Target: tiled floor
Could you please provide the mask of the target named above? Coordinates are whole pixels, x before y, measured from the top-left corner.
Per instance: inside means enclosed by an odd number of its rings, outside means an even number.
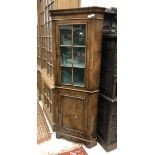
[[[38,145],[38,155],[48,155],[48,153],[54,153],[52,154],[60,152],[61,150],[71,148],[76,145],[81,145],[73,142],[70,142],[70,141],[63,139],[57,139],[55,134],[50,127],[49,125],[50,131],[52,133],[51,140],[49,140],[45,142]],[[114,155],[116,150],[112,151],[109,153],[108,153],[101,147],[99,143],[96,143],[98,144],[94,147],[90,149],[87,148],[83,145],[82,145],[85,150],[88,154],[89,155],[102,155],[107,154]]]

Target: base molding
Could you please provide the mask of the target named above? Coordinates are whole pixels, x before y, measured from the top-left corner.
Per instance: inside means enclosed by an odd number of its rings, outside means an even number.
[[[117,143],[115,143],[111,145],[107,145],[99,135],[97,135],[97,140],[101,146],[105,149],[105,151],[109,152],[115,149],[117,149]]]
[[[56,138],[59,138],[57,139],[61,138],[65,138],[65,139],[79,143],[83,143],[87,148],[91,148],[95,146],[96,145],[97,145],[96,137],[95,139],[93,139],[89,140],[78,137],[72,135],[64,134],[66,133],[56,132]]]

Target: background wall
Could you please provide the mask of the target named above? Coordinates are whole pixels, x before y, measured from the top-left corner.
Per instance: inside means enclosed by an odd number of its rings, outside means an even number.
[[[81,7],[95,6],[106,7],[117,7],[117,0],[81,0]]]

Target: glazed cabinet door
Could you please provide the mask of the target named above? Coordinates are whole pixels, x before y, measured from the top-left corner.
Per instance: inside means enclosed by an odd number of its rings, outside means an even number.
[[[86,59],[87,55],[87,41],[88,43],[87,36],[87,26],[88,26],[86,22],[83,22],[79,24],[77,20],[76,23],[72,22],[67,22],[62,24],[61,22],[57,24],[57,30],[56,28],[58,38],[56,43],[57,45],[57,51],[56,60],[58,60],[56,65],[57,67],[57,77],[56,84],[60,86],[73,87],[82,88],[86,87],[86,77],[87,63]]]
[[[64,85],[83,86],[84,86],[84,81],[85,77],[84,72],[85,74],[85,52],[86,48],[85,43],[85,37],[86,25],[84,24],[70,24],[66,25],[61,25],[59,26],[60,30],[60,44],[59,48],[60,48],[61,69],[60,78],[60,83],[64,84]]]

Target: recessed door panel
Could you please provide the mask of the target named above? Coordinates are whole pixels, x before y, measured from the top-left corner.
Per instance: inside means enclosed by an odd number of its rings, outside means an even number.
[[[85,105],[84,107],[85,99],[83,98],[79,98],[77,97],[64,95],[60,95],[60,106],[61,110],[60,119],[60,123],[61,127],[65,129],[83,133],[84,131],[84,126],[85,110]]]

